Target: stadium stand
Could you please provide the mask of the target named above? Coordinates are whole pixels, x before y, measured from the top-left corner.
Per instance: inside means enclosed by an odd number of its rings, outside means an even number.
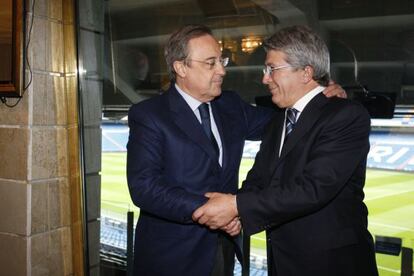
[[[107,217],[102,217],[101,220],[101,259],[105,260],[110,261],[117,264],[122,266],[126,266],[126,257],[127,235],[127,226],[126,222],[120,221],[116,219]],[[266,259],[261,256],[257,255],[251,254],[250,259],[250,276],[263,276],[267,275],[267,268]],[[235,276],[241,275],[241,267],[237,260],[236,262],[234,273]]]
[[[373,128],[370,137],[371,147],[367,162],[367,167],[372,168],[413,172],[414,170],[414,133],[408,132],[406,126],[414,126],[414,119],[397,118],[383,123],[389,128]],[[102,151],[107,152],[122,152],[126,151],[126,145],[128,138],[128,126],[124,123],[109,123],[105,122],[102,126]],[[243,154],[243,158],[254,158],[259,148],[260,142],[246,141],[245,148]],[[395,126],[399,126],[402,128],[393,128],[391,121],[394,121]]]
[[[414,126],[414,118],[409,118],[404,117],[391,120],[381,120],[373,121],[373,126],[370,138],[371,148],[368,156],[367,165],[368,168],[413,172],[414,170],[414,135],[412,126]],[[126,266],[126,232],[127,227],[126,223],[115,218],[102,216],[101,221],[101,260],[108,260],[121,266]],[[126,122],[119,121],[117,122],[104,122],[102,126],[102,152],[126,152],[126,146],[128,138],[128,127]],[[250,275],[255,276],[262,276],[267,275],[267,268],[266,259],[262,256],[251,254],[250,259]],[[243,153],[243,158],[254,158],[260,146],[260,142],[247,141]],[[240,264],[236,262],[235,275],[241,275],[241,269]]]

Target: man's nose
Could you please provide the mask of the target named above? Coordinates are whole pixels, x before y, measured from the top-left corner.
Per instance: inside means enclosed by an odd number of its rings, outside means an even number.
[[[223,76],[226,74],[225,66],[224,68],[223,64],[219,63],[218,63],[216,65],[216,73]]]
[[[266,85],[270,83],[271,82],[271,78],[269,74],[265,73],[267,74],[264,74],[262,79],[262,83]]]

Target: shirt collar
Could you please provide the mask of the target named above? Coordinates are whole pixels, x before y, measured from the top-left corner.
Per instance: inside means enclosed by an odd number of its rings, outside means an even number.
[[[307,93],[294,104],[292,108],[294,108],[300,112],[300,113],[304,110],[306,106],[314,97],[325,89],[325,87],[321,86],[317,86],[317,87],[313,89],[309,92]]]
[[[203,102],[201,102],[190,95],[182,90],[175,82],[175,87],[178,92],[184,99],[190,107],[191,108],[194,113],[202,103]]]

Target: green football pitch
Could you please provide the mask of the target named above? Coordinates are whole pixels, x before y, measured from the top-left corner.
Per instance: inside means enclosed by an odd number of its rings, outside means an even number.
[[[397,237],[402,238],[404,247],[414,248],[414,174],[393,171],[373,170],[371,169],[367,171],[367,178],[366,185],[364,190],[366,195],[365,199],[369,212],[369,230],[374,235]],[[129,195],[125,174],[126,170],[126,153],[103,153],[102,158],[102,179],[101,204],[102,216],[108,216],[123,220],[126,220],[126,213],[129,209],[135,212],[135,219],[138,216],[139,210],[132,202]],[[400,266],[401,258],[397,256],[393,256],[378,254],[376,255],[379,271],[381,276],[395,276],[400,275]],[[265,236],[263,232],[253,236],[251,240],[252,252],[265,256]],[[253,163],[253,159],[243,159],[241,164],[240,173],[240,179],[243,180]]]

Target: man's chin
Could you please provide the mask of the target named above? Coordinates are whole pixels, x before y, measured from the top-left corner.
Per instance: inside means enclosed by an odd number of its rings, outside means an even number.
[[[210,90],[209,93],[205,94],[204,97],[209,101],[210,101],[220,96],[222,92],[221,89],[219,90],[213,90],[215,91]]]
[[[272,102],[280,108],[284,108],[283,104],[274,94],[272,97]]]

